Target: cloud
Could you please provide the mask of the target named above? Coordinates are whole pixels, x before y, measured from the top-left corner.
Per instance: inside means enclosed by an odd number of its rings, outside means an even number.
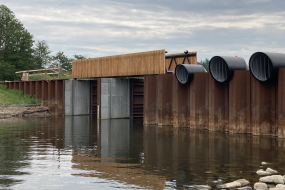
[[[223,54],[230,55],[243,55],[248,58],[252,53],[261,49],[270,51],[285,52],[283,35],[285,28],[285,13],[284,9],[285,1],[277,0],[273,1],[267,0],[243,0],[239,1],[227,0],[219,0],[215,1],[209,0],[163,0],[150,1],[126,0],[116,1],[112,0],[106,1],[43,1],[28,0],[24,3],[14,0],[4,0],[4,4],[10,8],[34,36],[35,40],[47,40],[53,52],[63,51],[68,55],[81,54],[93,57],[162,49],[167,49],[170,53],[183,52],[186,48],[190,51],[198,51],[199,59]]]

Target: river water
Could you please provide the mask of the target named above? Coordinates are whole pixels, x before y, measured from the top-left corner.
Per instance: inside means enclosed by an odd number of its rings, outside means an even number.
[[[141,120],[119,119],[103,120],[98,123],[96,119],[86,116],[35,118],[16,118],[0,120],[0,189],[67,189],[71,190],[86,189],[190,189],[197,185],[207,185],[215,189],[217,184],[213,181],[219,180],[223,183],[243,178],[250,181],[252,186],[260,177],[255,172],[260,169],[272,168],[278,170],[283,176],[285,172],[285,140],[272,137],[264,137],[239,134],[232,134],[220,132],[211,132],[204,130],[196,130],[185,128],[176,128],[165,126],[143,126]],[[261,165],[261,162],[267,162],[267,165]]]

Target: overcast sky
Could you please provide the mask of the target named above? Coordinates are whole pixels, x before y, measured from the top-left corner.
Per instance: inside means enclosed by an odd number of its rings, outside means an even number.
[[[4,4],[14,12],[17,17],[34,37],[35,41],[46,40],[54,54],[59,51],[63,51],[68,56],[79,54],[90,57],[95,57],[164,49],[171,53],[179,53],[185,50],[198,52],[198,60],[212,57],[216,55],[238,56],[243,58],[248,62],[250,56],[258,51],[285,53],[285,0],[279,0],[156,0],[50,0],[41,1],[36,0],[2,0],[0,4]]]

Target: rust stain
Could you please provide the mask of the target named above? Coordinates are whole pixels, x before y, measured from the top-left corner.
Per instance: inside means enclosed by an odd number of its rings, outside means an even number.
[[[208,124],[209,118],[209,78],[210,74],[208,73],[195,73],[194,76],[193,80],[190,85],[190,91],[189,95],[190,101],[190,112],[189,110],[190,116],[190,127],[193,128],[208,129],[209,123]]]
[[[275,83],[267,83],[261,82],[257,80],[251,76],[251,120],[252,134],[257,135],[276,135],[276,128],[277,130],[276,123],[277,125],[276,118],[276,100],[277,84]]]
[[[189,112],[190,108],[189,89],[189,83],[188,85],[184,85],[178,82],[179,81],[175,79],[177,78],[173,78],[173,104],[172,115],[173,119],[172,123],[174,127],[189,127],[189,123],[190,117]]]
[[[156,75],[151,75],[149,76],[145,76],[144,95],[144,119],[143,117],[144,124],[158,124],[157,115],[157,95],[158,91],[157,88],[158,76]]]
[[[285,138],[285,97],[285,68],[281,68],[280,70],[279,68],[279,73],[278,78],[279,76],[278,83],[278,93],[277,106],[278,104],[277,110],[278,121],[277,119],[278,126],[277,135],[279,137]]]
[[[229,85],[229,132],[236,133],[250,133],[251,131],[250,118],[250,85],[251,85],[250,80],[251,79],[250,75],[250,71],[244,70],[238,70],[240,71],[235,71],[234,75]]]
[[[172,119],[173,121],[172,115],[173,101],[172,96],[173,98],[173,82],[174,78],[176,80],[174,75],[172,74],[160,74],[162,75],[158,75],[158,96],[157,100],[158,104],[158,125],[172,125]]]
[[[228,131],[229,111],[229,84],[219,83],[215,81],[212,77],[209,77],[209,130],[226,131]]]

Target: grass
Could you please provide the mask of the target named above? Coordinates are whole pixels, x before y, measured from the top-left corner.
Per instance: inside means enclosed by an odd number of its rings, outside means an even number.
[[[20,105],[35,104],[39,103],[35,98],[34,96],[30,95],[25,95],[22,91],[18,90],[12,90],[8,89],[5,85],[0,84],[0,106],[15,105],[13,104]]]

